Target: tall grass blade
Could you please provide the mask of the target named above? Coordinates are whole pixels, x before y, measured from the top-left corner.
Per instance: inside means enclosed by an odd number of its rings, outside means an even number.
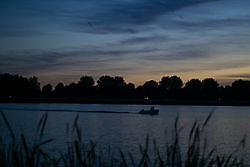
[[[47,124],[48,115],[47,111],[44,116],[44,119],[43,119],[41,128],[40,133],[40,139],[42,139],[44,133],[46,122]]]
[[[207,125],[207,124],[211,118],[214,112],[215,111],[211,111],[204,122],[202,127],[201,131],[204,131],[204,129]]]
[[[13,140],[15,141],[16,139],[14,132],[11,127],[11,126],[4,113],[2,113],[4,112],[0,110],[1,115],[10,133]]]

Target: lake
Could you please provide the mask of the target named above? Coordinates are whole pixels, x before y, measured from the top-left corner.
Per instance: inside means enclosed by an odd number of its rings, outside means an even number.
[[[37,124],[43,114],[48,112],[49,117],[46,125],[45,138],[51,138],[55,139],[52,143],[47,146],[51,153],[64,149],[68,139],[66,132],[67,123],[72,125],[77,114],[79,114],[79,124],[82,130],[85,141],[93,140],[97,142],[99,148],[106,149],[110,146],[112,149],[117,150],[120,148],[126,152],[132,152],[139,155],[138,145],[144,143],[147,135],[152,139],[156,139],[160,147],[164,147],[166,139],[171,138],[172,130],[174,126],[175,119],[179,114],[179,126],[183,128],[181,132],[181,138],[184,149],[187,143],[188,134],[195,120],[200,120],[201,122],[207,117],[210,112],[214,112],[208,124],[206,132],[207,139],[210,147],[216,145],[219,153],[227,154],[233,151],[237,146],[244,135],[250,136],[250,107],[213,106],[181,106],[153,105],[160,110],[159,115],[152,116],[148,115],[141,115],[137,113],[142,109],[148,109],[152,106],[146,105],[105,104],[20,104],[0,103],[0,109],[4,112],[17,136],[23,133],[28,137],[31,142],[35,134]],[[7,142],[10,138],[8,130],[4,123],[2,118],[0,118],[0,129],[1,135]],[[247,162],[250,162],[250,138],[248,137],[246,141],[245,153]],[[111,111],[116,113],[103,113],[94,111]],[[118,113],[120,112],[129,112],[127,113]]]

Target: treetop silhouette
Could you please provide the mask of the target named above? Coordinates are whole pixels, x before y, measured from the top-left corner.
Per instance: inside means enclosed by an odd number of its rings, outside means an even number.
[[[40,84],[35,76],[27,78],[17,75],[6,74],[0,74],[0,97],[19,97],[42,98],[74,98],[97,99],[101,98],[110,99],[147,99],[151,100],[164,99],[194,99],[201,100],[199,99],[210,100],[250,100],[250,81],[241,80],[237,80],[232,83],[232,85],[220,86],[216,80],[212,78],[207,78],[203,80],[195,79],[191,79],[184,84],[180,77],[176,76],[163,76],[159,82],[152,80],[147,81],[142,85],[136,86],[132,83],[126,83],[123,77],[119,76],[114,77],[107,75],[102,76],[95,82],[91,76],[81,76],[78,82],[65,85],[61,82],[56,85],[54,89],[51,84],[44,85],[40,91]]]

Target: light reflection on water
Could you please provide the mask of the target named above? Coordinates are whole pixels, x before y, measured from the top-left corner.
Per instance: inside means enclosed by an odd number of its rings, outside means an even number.
[[[148,133],[152,139],[154,137],[162,148],[165,144],[166,134],[171,134],[176,116],[179,115],[180,119],[180,127],[184,127],[181,137],[186,141],[188,133],[192,125],[195,120],[204,120],[210,111],[215,111],[207,127],[207,138],[210,145],[217,145],[218,149],[223,153],[228,153],[234,150],[244,134],[250,137],[250,107],[235,107],[195,106],[171,106],[155,105],[160,110],[160,114],[156,116],[142,115],[136,114],[141,108],[147,109],[151,106],[143,105],[137,105],[83,104],[11,104],[1,103],[0,108],[3,110],[17,135],[24,133],[28,138],[33,139],[35,132],[37,123],[41,117],[45,112],[39,110],[63,110],[61,111],[48,111],[49,115],[48,121],[46,127],[45,137],[56,139],[47,148],[52,152],[56,152],[57,149],[64,149],[67,141],[66,128],[67,123],[73,124],[75,116],[79,113],[79,124],[82,129],[84,139],[87,141],[91,139],[98,142],[99,147],[105,148],[110,145],[114,149],[120,148],[126,152],[130,151],[136,154],[139,154],[138,144],[143,144]],[[0,129],[1,135],[8,139],[9,135],[7,129],[3,123],[2,119],[0,119]],[[127,112],[132,112],[128,114],[79,112],[73,111],[98,111],[100,110],[104,111]],[[246,155],[250,156],[250,140],[248,137],[246,148]],[[184,148],[186,143],[182,142]],[[74,110],[68,112],[65,110]]]

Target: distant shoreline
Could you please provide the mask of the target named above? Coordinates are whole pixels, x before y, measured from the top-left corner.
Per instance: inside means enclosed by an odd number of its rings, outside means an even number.
[[[0,98],[0,103],[57,103],[88,104],[134,104],[155,105],[195,105],[222,106],[250,106],[250,101],[230,100],[225,100],[221,101],[215,100],[197,100],[177,99],[172,99],[152,100],[132,99],[93,99],[73,98]]]

